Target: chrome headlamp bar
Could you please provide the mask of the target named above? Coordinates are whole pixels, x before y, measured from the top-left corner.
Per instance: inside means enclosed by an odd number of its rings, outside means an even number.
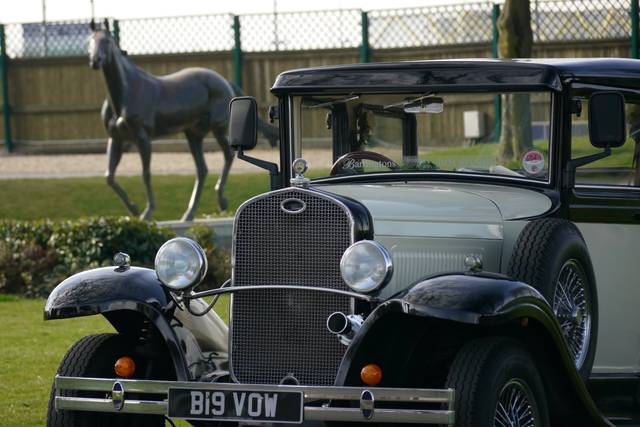
[[[267,289],[274,289],[297,290],[315,292],[322,292],[339,294],[373,303],[382,301],[378,298],[360,293],[328,288],[302,286],[286,285],[260,285],[258,286],[234,286],[215,289],[192,293],[183,295],[183,299],[193,299],[200,298],[228,293],[262,290]]]

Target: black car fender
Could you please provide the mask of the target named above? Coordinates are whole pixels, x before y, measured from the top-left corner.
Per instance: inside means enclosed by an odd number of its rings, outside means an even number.
[[[177,334],[171,322],[173,318],[171,306],[172,299],[167,290],[163,287],[154,270],[137,267],[124,268],[106,267],[86,271],[74,275],[61,282],[50,294],[45,304],[44,315],[45,320],[61,319],[99,314],[103,314],[120,333],[133,332],[126,321],[118,321],[112,314],[125,311],[132,311],[142,314],[153,324],[165,343],[175,370],[176,380],[185,381],[192,379],[187,367],[190,366],[189,360],[197,358],[201,354],[187,354],[195,352],[190,342]]]
[[[551,381],[560,381],[561,385],[554,385],[561,401],[572,400],[566,407],[557,410],[572,412],[579,411],[591,425],[610,425],[600,414],[575,366],[557,320],[545,298],[533,287],[502,275],[482,272],[476,273],[465,273],[440,275],[421,280],[377,306],[367,317],[348,347],[336,377],[335,385],[360,385],[359,372],[363,363],[373,362],[371,352],[375,348],[386,348],[387,354],[392,353],[392,360],[402,360],[405,354],[417,350],[413,348],[401,348],[388,342],[389,335],[402,333],[392,328],[379,327],[388,319],[409,319],[393,325],[411,324],[410,318],[438,322],[431,330],[446,335],[448,330],[458,329],[472,332],[458,334],[465,339],[491,334],[495,331],[515,330],[526,343],[529,331],[536,330],[543,338],[545,348],[539,348],[538,355],[542,360],[551,361],[553,372]],[[417,326],[417,333],[428,334],[423,326]],[[411,378],[404,378],[401,383],[411,382]]]

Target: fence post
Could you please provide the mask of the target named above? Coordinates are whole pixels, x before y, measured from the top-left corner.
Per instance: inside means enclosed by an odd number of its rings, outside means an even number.
[[[500,6],[497,4],[493,4],[491,19],[492,19],[492,58],[499,58],[499,34],[497,22],[500,14]],[[496,143],[500,140],[501,132],[501,96],[497,94],[494,98],[494,131]]]
[[[369,30],[368,11],[361,11],[361,35],[360,58],[360,63],[368,63],[370,60]]]
[[[117,46],[120,47],[120,31],[119,20],[115,19],[113,21],[113,37],[115,41]]]
[[[5,28],[4,24],[0,24],[0,75],[3,106],[3,121],[4,143],[6,151],[10,153],[13,151],[13,145],[11,135],[11,122],[10,124],[11,117],[8,86],[8,71],[9,61],[6,49]]]
[[[630,10],[631,30],[631,58],[639,59],[639,1],[640,0],[631,0]]]
[[[240,89],[243,86],[242,81],[242,60],[241,37],[240,17],[234,14],[233,19],[234,45],[232,52],[234,82]]]

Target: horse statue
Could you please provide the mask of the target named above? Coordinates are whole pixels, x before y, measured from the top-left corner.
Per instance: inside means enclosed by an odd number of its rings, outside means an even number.
[[[203,138],[211,130],[224,155],[224,165],[215,187],[220,210],[225,210],[228,204],[224,196],[224,189],[234,155],[228,143],[229,103],[232,98],[241,94],[240,90],[214,71],[202,68],[188,68],[166,76],[157,77],[138,68],[127,58],[126,53],[120,49],[109,31],[106,19],[101,29],[91,22],[92,35],[89,40],[89,63],[94,70],[102,70],[107,89],[107,98],[102,105],[101,116],[109,137],[107,150],[108,162],[106,180],[126,206],[130,213],[145,220],[151,220],[155,204],[151,183],[150,167],[152,139],[184,131],[196,168],[196,179],[187,210],[182,217],[182,221],[192,221],[198,205],[207,171],[203,150]],[[148,203],[142,214],[115,179],[115,172],[123,154],[124,144],[128,141],[133,141],[139,150],[142,162],[142,174]],[[273,148],[278,142],[278,129],[260,120],[258,126]]]

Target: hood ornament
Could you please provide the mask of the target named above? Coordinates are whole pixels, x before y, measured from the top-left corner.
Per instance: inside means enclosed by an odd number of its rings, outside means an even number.
[[[310,179],[304,177],[304,173],[308,170],[308,164],[305,159],[300,158],[296,158],[292,163],[292,170],[295,174],[295,177],[290,180],[291,185],[298,187],[302,187],[305,188],[309,186]]]

